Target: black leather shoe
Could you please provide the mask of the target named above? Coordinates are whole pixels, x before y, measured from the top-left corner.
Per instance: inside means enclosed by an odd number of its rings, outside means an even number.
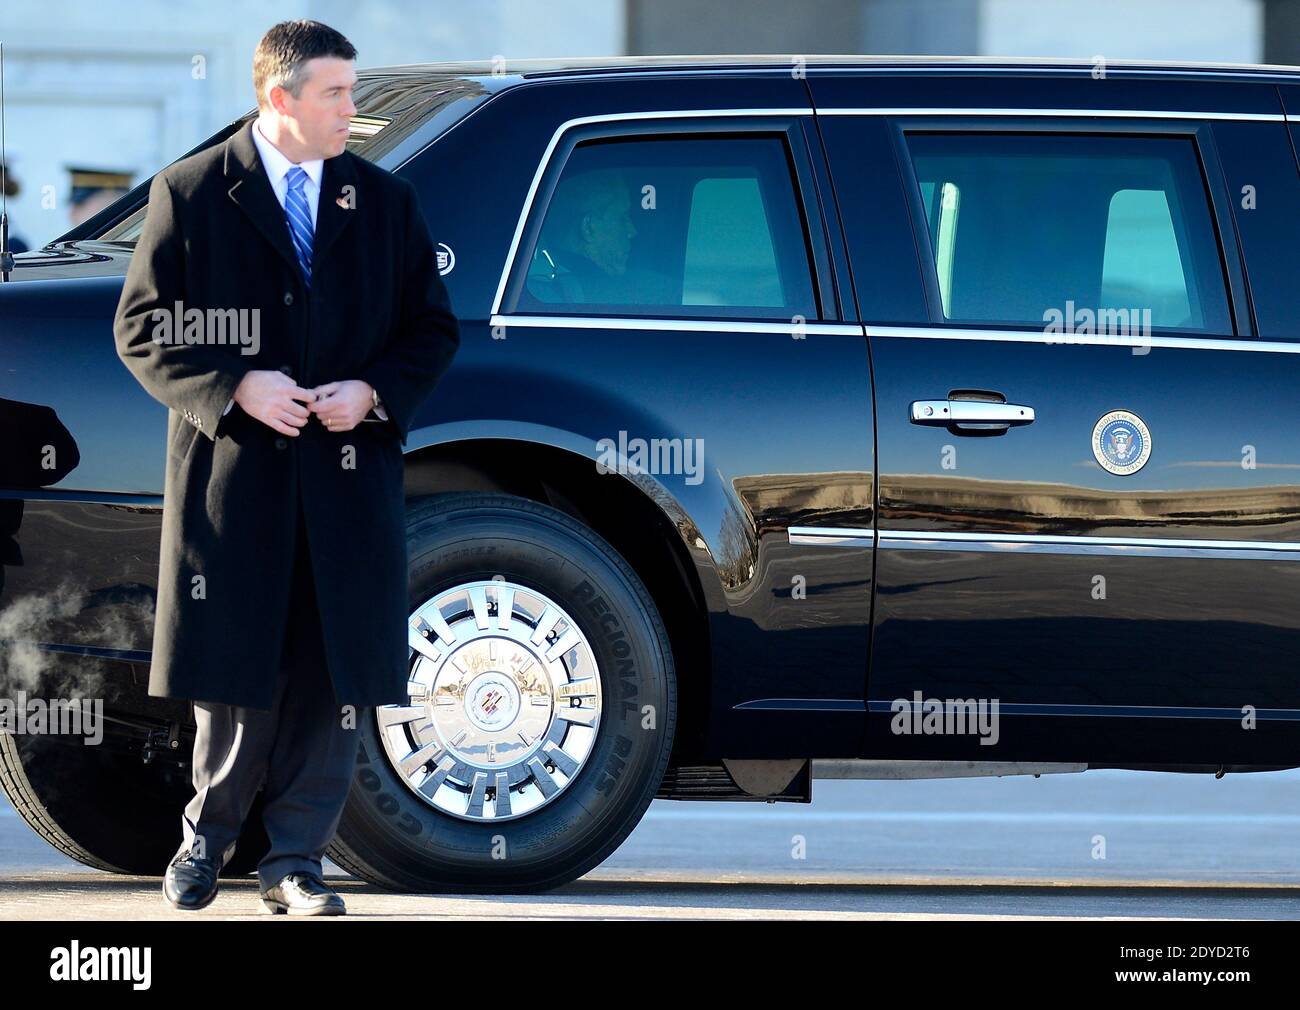
[[[261,895],[262,905],[273,914],[316,915],[343,915],[346,911],[344,900],[320,879],[308,873],[297,872],[289,874]]]
[[[216,859],[193,856],[186,848],[176,856],[168,867],[163,882],[163,894],[167,903],[175,908],[183,910],[196,910],[207,906],[215,898],[218,889],[217,880],[220,866]]]

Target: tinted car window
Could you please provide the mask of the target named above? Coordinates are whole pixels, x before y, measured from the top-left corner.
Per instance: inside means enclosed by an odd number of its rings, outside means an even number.
[[[567,160],[545,210],[536,242],[526,256],[527,269],[516,310],[530,313],[771,318],[786,321],[796,315],[817,318],[806,235],[784,142],[780,137],[757,136],[741,138],[646,138],[592,141],[577,145]]]
[[[1097,320],[1097,332],[1126,324],[1231,334],[1232,328],[1219,248],[1199,162],[1191,139],[1164,137],[908,133],[907,142],[922,197],[944,318],[952,322],[1043,325],[1059,313],[1081,321],[1086,310]]]

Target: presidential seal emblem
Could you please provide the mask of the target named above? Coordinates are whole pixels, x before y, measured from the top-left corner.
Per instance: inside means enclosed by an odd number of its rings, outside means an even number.
[[[1136,414],[1122,410],[1115,410],[1104,415],[1097,421],[1092,433],[1092,450],[1097,461],[1106,471],[1118,475],[1130,475],[1141,469],[1149,459],[1151,451],[1151,437],[1147,426]]]

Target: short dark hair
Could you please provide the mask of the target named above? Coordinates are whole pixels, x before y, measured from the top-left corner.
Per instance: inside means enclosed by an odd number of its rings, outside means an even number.
[[[295,98],[301,97],[301,89],[306,80],[304,68],[307,61],[320,57],[336,57],[347,60],[355,60],[357,53],[355,47],[338,31],[320,22],[306,19],[279,22],[267,31],[256,47],[253,60],[253,82],[259,108],[265,108],[265,93],[268,85],[279,84]]]

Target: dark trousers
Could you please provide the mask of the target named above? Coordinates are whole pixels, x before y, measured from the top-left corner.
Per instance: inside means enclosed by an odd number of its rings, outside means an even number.
[[[335,834],[355,769],[358,741],[356,729],[369,707],[339,706],[327,668],[301,508],[299,506],[290,608],[273,706],[267,710],[200,701],[193,702],[197,729],[193,752],[192,779],[196,793],[183,812],[184,847],[202,846],[198,853],[227,861],[259,788],[265,790],[262,818],[271,847],[258,866],[259,883],[263,892],[291,872],[303,871],[321,878],[323,852]]]

